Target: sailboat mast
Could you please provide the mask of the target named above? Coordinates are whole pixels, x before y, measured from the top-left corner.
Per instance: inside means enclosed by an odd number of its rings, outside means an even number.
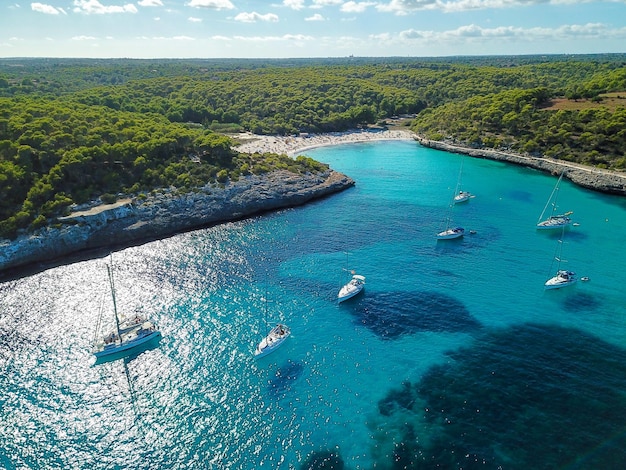
[[[110,265],[107,265],[107,269],[109,278],[113,303],[115,320],[116,330],[117,335],[121,341],[120,332],[120,328],[118,314],[116,304],[116,300],[114,284],[113,277]]]
[[[552,205],[552,214],[556,210],[556,206],[558,194],[558,192],[560,185],[564,172],[562,172],[554,188],[553,189],[551,194],[538,219],[538,223],[542,221],[545,213],[551,203]]]
[[[457,183],[453,197],[453,199],[455,195],[459,193],[461,187],[462,173],[463,169],[464,155],[461,159],[461,161],[458,178]]]

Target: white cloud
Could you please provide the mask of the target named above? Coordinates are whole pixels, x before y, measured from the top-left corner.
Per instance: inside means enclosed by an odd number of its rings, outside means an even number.
[[[305,21],[325,21],[325,18],[320,14],[316,13],[310,17],[305,18]]]
[[[139,6],[146,7],[163,6],[162,0],[141,0],[137,2]]]
[[[194,23],[199,23],[203,21],[201,18],[194,17],[190,17],[189,16],[188,21]]]
[[[304,0],[283,0],[283,5],[293,9],[296,10],[300,10],[305,7],[304,6]]]
[[[72,40],[79,41],[88,41],[97,40],[97,38],[92,36],[88,36],[83,35],[79,36],[76,36],[72,37]]]
[[[546,4],[559,5],[566,4],[570,5],[577,4],[590,3],[591,0],[391,0],[387,3],[377,3],[375,7],[378,11],[392,13],[399,15],[408,15],[409,13],[421,10],[439,10],[445,12],[457,12],[486,9],[501,9],[519,7],[529,7],[541,4]],[[344,4],[344,7],[355,2],[351,1]],[[620,3],[624,0],[612,0]]]
[[[340,8],[342,12],[347,13],[362,13],[370,6],[377,5],[373,2],[360,2],[348,1],[343,4]]]
[[[241,41],[258,42],[266,42],[289,41],[311,41],[315,39],[311,36],[301,35],[286,34],[288,35],[278,36],[236,36],[233,38]]]
[[[231,9],[235,8],[233,4],[228,0],[191,0],[185,5],[195,8],[204,8],[220,10],[225,9]]]
[[[31,3],[31,9],[38,12],[42,13],[47,14],[57,15],[61,13],[63,14],[67,14],[62,8],[58,8],[50,5],[39,3]]]
[[[256,12],[247,13],[243,12],[235,16],[234,20],[247,23],[254,23],[259,21],[274,22],[278,22],[279,20],[278,16],[274,14],[270,13],[266,14],[260,14]]]
[[[128,4],[121,6],[104,6],[97,0],[74,0],[73,4],[75,5],[74,11],[78,13],[95,14],[124,13],[138,13],[137,7],[133,4]]]
[[[379,42],[407,44],[453,44],[457,46],[472,43],[491,44],[495,41],[516,43],[520,41],[528,43],[537,42],[567,42],[575,40],[585,40],[613,38],[626,38],[626,28],[612,29],[603,23],[589,23],[582,25],[565,25],[555,28],[544,28],[538,27],[528,28],[509,26],[503,26],[491,28],[484,28],[475,24],[465,25],[452,30],[442,31],[432,31],[426,30],[422,31],[411,29],[403,31],[396,35],[384,34],[369,37]]]
[[[311,8],[319,8],[327,6],[337,6],[342,4],[345,2],[342,0],[313,0],[313,4],[312,4]]]
[[[186,36],[175,36],[171,37],[159,36],[155,36],[151,37],[147,36],[140,36],[136,37],[137,40],[148,41],[195,41],[196,39],[192,37]]]

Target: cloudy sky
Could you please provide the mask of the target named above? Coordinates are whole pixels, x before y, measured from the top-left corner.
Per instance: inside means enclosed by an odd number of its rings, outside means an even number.
[[[367,56],[426,56],[626,52],[626,0],[605,1],[589,0],[381,0],[377,1],[311,0],[246,1],[242,0],[42,0],[35,2],[0,0],[0,57],[197,58],[271,58]]]

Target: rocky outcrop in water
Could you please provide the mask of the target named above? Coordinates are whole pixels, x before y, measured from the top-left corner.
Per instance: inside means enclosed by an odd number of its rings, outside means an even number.
[[[55,223],[32,234],[20,236],[16,241],[0,240],[0,273],[35,263],[46,263],[82,251],[114,246],[118,247],[166,237],[177,233],[218,223],[235,220],[272,210],[301,205],[309,201],[341,191],[354,185],[354,181],[348,177],[332,170],[320,173],[301,175],[285,171],[278,171],[259,176],[249,176],[221,187],[206,186],[195,192],[183,194],[173,191],[156,192],[141,198],[121,200],[114,204],[102,205],[61,218]]]
[[[610,194],[626,195],[626,174],[617,172],[599,169],[565,161],[544,157],[534,157],[487,149],[476,149],[457,145],[445,142],[428,140],[421,137],[414,137],[423,146],[448,152],[464,154],[474,157],[508,162],[556,174],[564,173],[564,177],[583,187]]]

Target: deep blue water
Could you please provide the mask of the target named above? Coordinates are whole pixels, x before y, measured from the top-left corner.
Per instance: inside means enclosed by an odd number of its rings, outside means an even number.
[[[11,469],[86,468],[94,469],[425,468],[623,468],[626,464],[626,253],[626,199],[586,191],[563,181],[558,203],[579,225],[565,232],[563,250],[568,268],[591,281],[556,291],[544,291],[543,282],[554,274],[553,258],[560,235],[536,231],[535,223],[557,179],[533,170],[426,149],[411,142],[379,142],[320,148],[306,153],[353,177],[356,187],[302,207],[181,235],[113,253],[118,310],[150,314],[164,333],[161,342],[133,358],[95,365],[90,350],[102,304],[105,322],[113,323],[104,258],[75,263],[0,285],[0,467]],[[454,222],[476,232],[460,240],[436,241],[434,236],[444,225],[462,161],[464,187],[477,197],[451,211]],[[291,327],[292,335],[281,349],[258,361],[252,356],[256,343],[279,319]],[[364,294],[338,306],[334,298],[346,278],[346,266],[368,277]]]

